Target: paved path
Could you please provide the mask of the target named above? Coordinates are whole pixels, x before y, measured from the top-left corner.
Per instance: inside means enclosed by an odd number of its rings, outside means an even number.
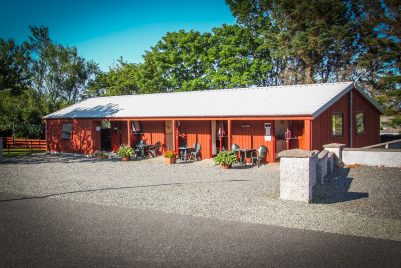
[[[292,266],[309,267],[401,267],[401,242],[383,240],[285,228],[268,225],[245,223],[163,213],[155,211],[106,206],[68,200],[60,200],[48,198],[35,198],[0,202],[0,267],[21,266],[37,267],[72,266],[128,266],[197,267],[201,266],[216,267],[287,267]],[[0,193],[0,199],[5,200],[17,199],[21,197],[13,194]]]

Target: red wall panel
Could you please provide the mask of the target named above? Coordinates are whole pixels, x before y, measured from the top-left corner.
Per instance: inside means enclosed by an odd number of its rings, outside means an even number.
[[[351,93],[348,93],[313,120],[312,125],[312,149],[321,150],[323,149],[323,145],[331,143],[339,143],[346,144],[347,147],[350,147],[350,97]],[[352,119],[353,123],[352,133],[353,137],[353,147],[359,147],[371,145],[380,142],[379,129],[380,112],[368,101],[355,90],[352,90],[353,97],[352,98],[352,107],[353,115]],[[339,137],[332,136],[332,113],[343,113],[343,136]],[[356,135],[356,125],[355,114],[359,111],[365,112],[365,124],[366,132],[362,135]]]
[[[204,120],[190,121],[185,121],[180,122],[179,130],[181,134],[186,134],[187,146],[193,146],[196,142],[200,143],[201,147],[201,159],[207,159],[212,157],[211,142],[211,121]]]
[[[375,144],[380,143],[380,112],[371,105],[369,101],[358,92],[354,90],[353,99],[353,147],[362,147]],[[362,134],[357,134],[356,129],[356,112],[363,112],[364,114],[365,128],[365,132]]]
[[[274,161],[274,141],[275,143],[274,135],[275,131],[274,126],[274,121],[264,121],[260,120],[256,121],[239,121],[235,120],[237,121],[232,121],[231,132],[231,143],[236,144],[241,148],[248,148],[257,149],[260,145],[264,145],[268,148],[268,153],[266,159],[269,163]],[[264,123],[271,123],[272,129],[271,127],[272,141],[264,141],[265,132]]]
[[[140,123],[141,127],[141,131],[143,134],[146,143],[149,144],[155,144],[156,142],[160,142],[163,146],[164,149],[165,139],[165,130],[164,121],[141,121]]]
[[[51,152],[63,152],[68,153],[89,154],[93,154],[95,147],[93,136],[94,130],[94,124],[92,120],[82,119],[48,119],[47,122],[47,129],[48,147]],[[71,139],[65,140],[61,139],[62,127],[63,123],[72,123],[72,132]]]

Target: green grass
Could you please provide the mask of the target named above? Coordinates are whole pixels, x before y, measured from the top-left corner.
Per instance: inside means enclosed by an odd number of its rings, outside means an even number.
[[[11,149],[9,153],[7,149],[3,149],[3,156],[6,157],[13,157],[24,156],[29,155],[33,153],[37,153],[46,152],[42,150],[38,150],[32,149],[34,150],[26,149]]]

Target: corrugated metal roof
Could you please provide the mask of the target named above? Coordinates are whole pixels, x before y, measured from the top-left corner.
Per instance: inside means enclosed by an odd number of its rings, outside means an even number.
[[[263,87],[197,91],[119,96],[91,98],[78,103],[48,115],[44,118],[114,118],[137,117],[210,117],[233,116],[279,116],[308,115],[316,117],[325,107],[330,105],[354,87],[352,82],[281,86]]]

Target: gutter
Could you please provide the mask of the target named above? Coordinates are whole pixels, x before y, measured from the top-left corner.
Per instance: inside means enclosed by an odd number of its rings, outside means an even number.
[[[349,106],[350,113],[349,120],[350,118],[349,126],[350,142],[350,146],[352,149],[353,145],[353,108],[353,92],[351,89],[350,93],[350,97]]]

